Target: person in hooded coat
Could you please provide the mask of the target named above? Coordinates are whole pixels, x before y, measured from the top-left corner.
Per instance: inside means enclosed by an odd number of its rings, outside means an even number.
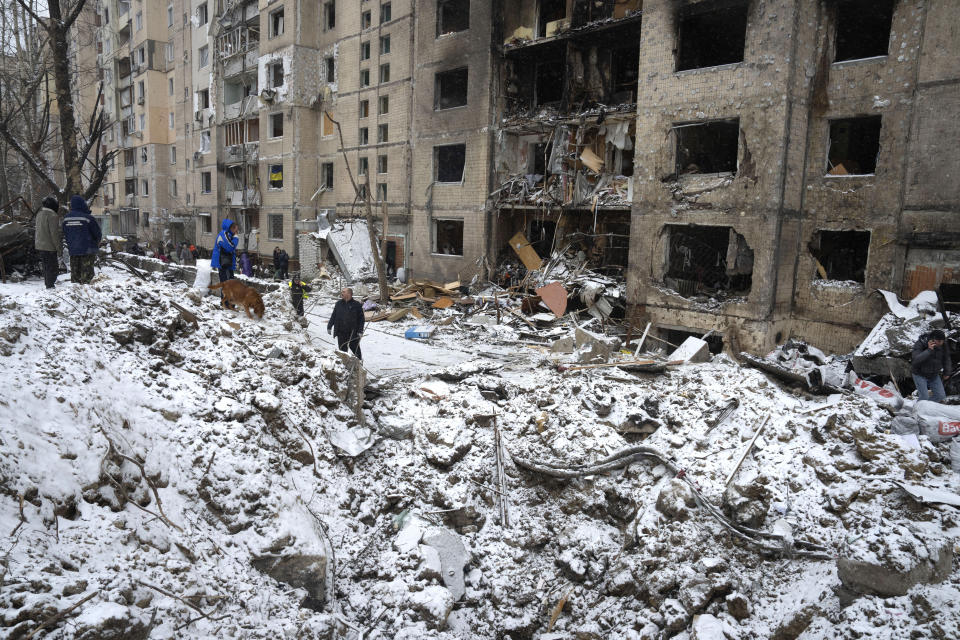
[[[70,201],[70,211],[64,218],[62,224],[63,235],[66,241],[70,257],[71,282],[85,284],[90,282],[94,275],[94,264],[102,235],[100,227],[91,214],[88,205],[81,195],[73,195]]]
[[[38,212],[35,219],[35,248],[40,256],[44,275],[45,286],[48,290],[54,288],[59,270],[58,254],[62,245],[61,225],[58,213],[59,209],[59,202],[55,197],[49,196],[43,200],[42,208]]]
[[[211,260],[211,266],[219,271],[220,283],[234,278],[234,273],[236,269],[236,250],[239,240],[236,223],[229,219],[225,219],[221,226],[221,231],[218,235],[213,250]]]
[[[944,403],[946,396],[943,379],[951,373],[952,367],[949,349],[945,343],[945,335],[944,331],[937,329],[920,336],[919,340],[913,345],[911,373],[917,389],[918,400],[931,400],[938,403]]]

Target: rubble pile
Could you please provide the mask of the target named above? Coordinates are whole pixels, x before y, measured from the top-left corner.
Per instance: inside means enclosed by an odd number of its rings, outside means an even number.
[[[952,637],[960,635],[960,577],[952,558],[960,517],[950,501],[956,493],[951,439],[900,433],[892,411],[872,396],[843,393],[824,398],[803,388],[785,388],[761,371],[683,344],[690,357],[659,363],[656,376],[619,352],[620,342],[588,328],[554,328],[573,342],[571,353],[529,347],[506,358],[484,355],[425,375],[401,373],[366,379],[355,360],[333,355],[294,320],[282,291],[266,293],[267,316],[260,323],[219,308],[218,299],[151,274],[142,283],[110,269],[91,286],[40,291],[26,283],[0,286],[0,362],[7,374],[0,410],[0,525],[7,536],[0,551],[0,626],[6,638],[26,637],[41,625],[63,638],[498,638],[550,640],[561,638],[847,638]],[[440,327],[446,348],[479,351],[522,342],[527,323],[470,325],[466,319]],[[426,303],[427,283],[411,283],[413,298],[440,318],[463,312]],[[466,295],[443,282],[432,297]],[[378,357],[375,335],[363,346],[367,360]],[[197,317],[194,324],[173,301]]]

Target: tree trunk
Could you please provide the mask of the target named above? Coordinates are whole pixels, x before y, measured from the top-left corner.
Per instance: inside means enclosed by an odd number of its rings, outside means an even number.
[[[383,257],[380,253],[376,237],[374,217],[372,212],[371,193],[371,187],[369,179],[369,167],[366,176],[366,192],[365,197],[366,213],[366,217],[371,248],[376,264],[380,294],[380,302],[385,304],[389,302],[389,289],[387,281]]]
[[[49,3],[50,19],[48,23],[47,30],[54,59],[54,95],[57,105],[65,178],[63,192],[67,198],[83,192],[82,173],[78,161],[78,143],[69,69],[68,42],[68,33],[63,24],[62,0],[55,0]]]

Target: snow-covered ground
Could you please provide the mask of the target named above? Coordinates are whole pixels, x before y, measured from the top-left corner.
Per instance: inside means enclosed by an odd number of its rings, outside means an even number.
[[[865,397],[814,398],[785,390],[756,370],[742,368],[724,356],[652,377],[604,367],[560,374],[546,353],[509,326],[450,322],[428,344],[403,340],[402,331],[414,322],[371,324],[362,344],[369,376],[363,420],[376,436],[372,447],[353,458],[331,445],[344,432],[359,432],[350,364],[334,354],[324,327],[336,293],[316,291],[307,329],[294,322],[283,291],[266,295],[266,318],[259,322],[219,308],[218,300],[155,276],[142,282],[108,268],[87,288],[61,282],[53,292],[33,280],[0,287],[0,637],[23,638],[47,622],[34,638],[482,638],[542,640],[620,638],[960,638],[960,576],[952,554],[959,521],[955,507],[916,504],[893,481],[955,491],[948,446],[919,437],[919,449],[888,433],[891,414]],[[594,464],[651,432],[642,442],[673,462],[638,460],[626,467],[575,479],[551,479],[516,463]],[[501,525],[493,425],[502,431],[509,526]],[[727,491],[723,485],[763,417],[770,419]],[[738,526],[778,534],[738,536],[708,513],[711,504]],[[741,401],[736,413],[708,433],[708,420],[734,395]],[[906,584],[905,595],[861,595],[849,587],[859,579],[881,590]],[[173,301],[197,313],[198,328],[181,317]],[[803,556],[811,544],[826,546],[826,560]],[[692,484],[709,504],[698,507]]]

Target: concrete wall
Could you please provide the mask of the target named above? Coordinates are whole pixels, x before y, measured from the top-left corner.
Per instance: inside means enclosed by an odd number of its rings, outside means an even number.
[[[753,0],[750,4],[743,63],[681,72],[673,71],[677,2],[651,0],[644,3],[638,118],[637,199],[633,211],[629,296],[640,316],[660,325],[734,333],[741,348],[759,352],[790,336],[806,339],[823,348],[845,352],[860,341],[886,308],[874,289],[903,289],[906,248],[902,241],[905,220],[912,220],[923,229],[948,229],[956,220],[958,153],[942,141],[957,137],[956,32],[945,15],[957,9],[955,2],[897,2],[894,11],[887,56],[832,64],[836,19],[828,6],[812,0]],[[706,305],[662,291],[664,224],[728,225],[744,235],[755,254],[753,286],[746,300]],[[676,142],[670,124],[739,117],[741,134],[737,175],[731,179],[673,177]],[[874,175],[826,176],[830,120],[865,115],[881,115],[880,150]],[[817,281],[817,265],[807,246],[819,230],[860,230],[872,233],[864,284]],[[937,256],[956,262],[954,253],[929,254],[912,249],[913,263],[928,266]],[[945,209],[943,217],[903,213],[912,207],[925,210]],[[943,62],[934,62],[930,47],[951,51]],[[957,270],[941,269],[940,279],[955,277]]]

